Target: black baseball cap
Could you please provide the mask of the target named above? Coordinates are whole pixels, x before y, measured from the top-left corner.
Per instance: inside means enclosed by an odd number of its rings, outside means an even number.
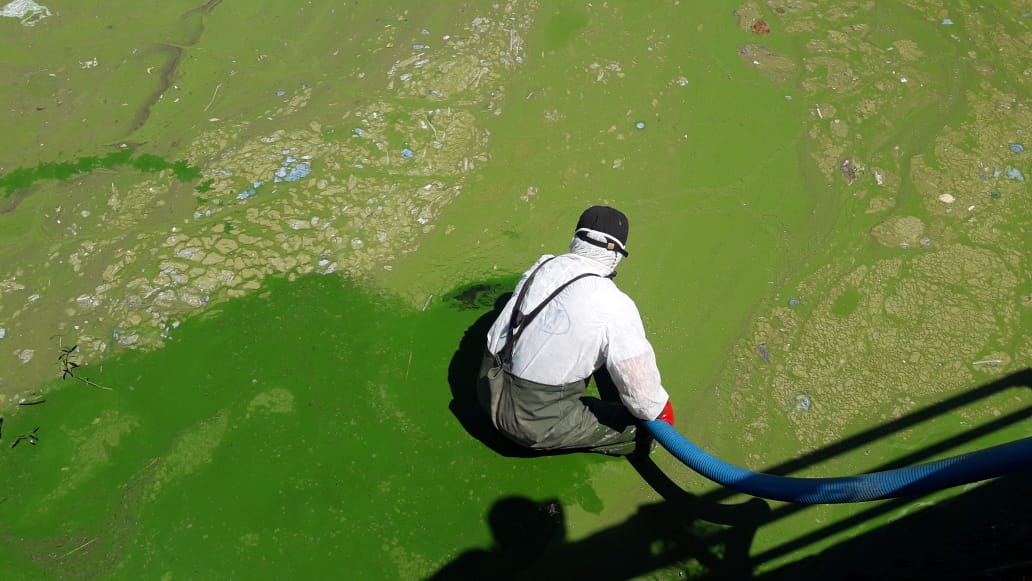
[[[629,227],[628,219],[623,213],[616,209],[608,206],[592,206],[582,213],[576,227],[576,233],[579,238],[595,245],[619,252],[625,256],[629,255],[625,248],[627,242]],[[619,244],[602,242],[588,238],[582,229],[589,229],[604,233],[619,242]]]

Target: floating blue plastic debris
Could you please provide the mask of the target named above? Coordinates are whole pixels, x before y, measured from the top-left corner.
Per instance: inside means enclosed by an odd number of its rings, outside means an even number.
[[[360,128],[354,128],[352,132],[356,136],[357,136],[361,137],[364,133],[364,131]]]
[[[274,182],[294,182],[308,176],[311,172],[310,164],[304,161],[295,163],[297,161],[293,158],[288,156],[287,159],[282,166],[275,171]]]
[[[1015,168],[1009,166],[1005,169],[1005,173],[1008,178],[1013,179],[1019,181],[1024,181],[1024,176],[1021,171]]]
[[[414,44],[412,48],[418,50],[429,49],[430,47],[431,46],[425,44]]]
[[[953,23],[953,21],[951,19],[947,18],[942,21],[943,26],[944,25],[952,25]]]
[[[800,304],[801,300],[793,298],[788,301],[788,305],[791,307],[794,307]]]
[[[635,127],[638,129],[644,129],[646,126],[645,122],[641,121],[635,123]]]
[[[798,394],[793,399],[792,413],[800,413],[808,411],[812,408],[812,398],[805,394]]]
[[[285,95],[285,91],[281,90],[277,90],[279,91],[276,91],[276,95],[281,97]]]
[[[989,195],[994,199],[998,199],[1002,197],[1002,194],[998,191],[994,191]]]
[[[1009,146],[1010,150],[1015,153],[1023,153],[1024,149],[1023,145],[1016,143],[1010,143]]]
[[[253,196],[257,194],[257,189],[263,185],[263,182],[259,180],[260,181],[255,181],[247,188],[244,191],[237,195],[237,199],[246,199]]]
[[[311,174],[310,163],[304,162],[295,167],[295,169],[290,172],[287,177],[287,181],[295,181],[302,178],[306,177]]]
[[[299,158],[290,155],[290,149],[285,149],[281,151],[285,158],[279,167],[274,172],[273,182],[294,182],[308,176],[311,172],[311,166],[308,160],[311,160],[312,155],[303,155]]]
[[[401,150],[401,156],[408,159],[414,157],[414,152],[407,148],[405,148]]]

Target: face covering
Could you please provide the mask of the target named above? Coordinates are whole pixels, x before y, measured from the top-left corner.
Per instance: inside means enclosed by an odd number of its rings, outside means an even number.
[[[615,271],[617,266],[624,256],[616,250],[609,250],[604,247],[595,245],[583,240],[575,235],[572,239],[570,245],[570,252],[596,261],[606,267],[610,276],[615,275]],[[589,229],[581,229],[590,239],[605,243],[611,242],[613,239],[600,232]]]

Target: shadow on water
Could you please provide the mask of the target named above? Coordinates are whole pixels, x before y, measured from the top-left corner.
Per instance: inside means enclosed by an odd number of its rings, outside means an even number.
[[[1015,473],[920,511],[926,515],[945,514],[946,520],[974,528],[965,533],[966,545],[951,546],[937,526],[928,528],[924,537],[920,532],[893,524],[880,527],[877,536],[866,535],[862,538],[873,541],[897,531],[894,542],[895,552],[882,547],[878,548],[879,562],[920,563],[918,547],[924,544],[930,552],[949,551],[949,556],[939,559],[951,565],[943,567],[939,578],[969,578],[956,576],[960,570],[969,576],[1007,563],[1012,564],[1021,560],[1003,544],[990,540],[999,526],[1006,526],[1003,515],[1012,509],[1021,512],[1024,521],[1032,521],[1032,505],[1008,493],[1017,488],[1027,494],[1032,488],[1026,479]],[[1032,369],[1026,368],[885,423],[795,459],[762,470],[770,474],[786,475],[887,438],[942,415],[962,409],[984,399],[1013,388],[1032,388]],[[833,535],[843,533],[872,520],[908,508],[918,507],[927,494],[872,503],[870,508],[754,555],[750,559],[756,567],[807,547]],[[872,468],[871,472],[891,470],[932,460],[960,446],[1032,418],[1032,405],[1028,405],[879,466]],[[773,522],[809,509],[808,505],[786,504],[771,512],[769,521]],[[867,541],[856,539],[838,547],[854,547],[858,559],[864,559]],[[704,497],[717,502],[735,493],[728,489],[719,489]],[[1002,509],[995,522],[984,522],[984,515],[994,512],[995,508]],[[982,543],[986,545],[986,550],[971,552],[969,547]],[[982,505],[965,499],[984,498],[990,503]],[[929,516],[911,522],[935,522],[936,517]],[[1028,563],[1026,574],[1032,577],[1032,563]],[[1032,539],[1027,529],[1024,534],[1024,543]],[[845,559],[845,548],[839,548],[840,559]],[[981,492],[999,490],[1000,496]],[[867,569],[878,570],[874,563]],[[984,530],[974,534],[980,525]],[[987,558],[976,558],[976,553]]]
[[[763,501],[751,501],[740,506],[721,507],[724,514],[716,515],[713,507],[702,507],[693,496],[685,494],[681,500],[660,502],[641,506],[636,513],[620,524],[576,541],[566,541],[567,532],[562,506],[556,499],[536,502],[524,497],[506,497],[495,503],[486,517],[496,543],[491,549],[469,549],[430,578],[435,580],[484,579],[628,579],[665,569],[691,558],[712,574],[724,579],[739,579],[749,574],[740,567],[746,563],[755,523],[767,512]],[[706,512],[712,521],[699,517]]]
[[[1029,483],[1032,469],[993,481],[905,516],[813,555],[755,577],[764,581],[826,578],[830,575],[845,580],[891,579],[982,580],[1024,581],[1032,578],[1032,490]],[[888,512],[921,505],[914,498],[890,500],[871,511]]]
[[[486,517],[496,543],[490,548],[468,550],[439,571],[432,579],[500,578],[523,579],[579,578],[624,579],[645,575],[675,578],[718,579],[1032,579],[1032,558],[1028,551],[1032,537],[1032,470],[999,478],[933,504],[924,495],[869,503],[868,508],[755,554],[750,546],[759,528],[812,508],[808,505],[782,504],[775,508],[757,497],[738,505],[720,504],[737,493],[722,487],[698,496],[685,491],[648,458],[631,462],[646,483],[665,499],[645,506],[626,521],[581,540],[567,541],[562,507],[555,499],[536,502],[525,497],[506,497],[496,502]],[[512,457],[534,456],[498,435],[479,406],[474,389],[483,354],[486,333],[511,294],[502,292],[512,284],[474,285],[449,297],[473,309],[494,306],[468,328],[449,366],[450,409],[469,434],[499,454]],[[1014,387],[1032,387],[1032,369],[1024,369],[789,461],[762,470],[768,474],[787,475],[842,455]],[[1026,406],[872,469],[888,470],[927,461],[967,443],[1027,420],[1032,414],[1032,406]],[[857,528],[872,520],[907,510],[911,513],[807,557],[763,572],[763,565]]]
[[[773,516],[765,501],[756,499],[734,506],[716,504],[680,491],[679,499],[645,505],[624,522],[577,541],[567,541],[562,507],[555,499],[538,502],[522,497],[506,497],[495,503],[486,518],[496,543],[490,548],[468,550],[429,578],[434,580],[485,579],[628,579],[645,576],[656,578],[798,580],[823,579],[864,580],[976,579],[1018,581],[1032,579],[1032,563],[1027,552],[1032,533],[1032,496],[1028,495],[1030,471],[1002,478],[828,548],[822,552],[762,574],[755,574],[749,552],[755,532]],[[892,500],[880,506],[897,510],[916,501],[912,498]]]

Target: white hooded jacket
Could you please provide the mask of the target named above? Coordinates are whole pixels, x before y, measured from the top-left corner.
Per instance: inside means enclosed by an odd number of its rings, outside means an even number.
[[[571,253],[561,255],[543,266],[528,290],[521,310],[526,315],[560,286],[578,275],[589,272],[601,275],[582,278],[561,291],[522,332],[514,348],[511,373],[520,378],[547,385],[561,385],[585,379],[604,365],[613,379],[624,405],[636,417],[643,420],[655,420],[670,397],[662,385],[653,348],[646,338],[640,315],[633,300],[616,287],[610,276],[622,257],[618,252],[596,246],[574,237],[570,246]],[[488,350],[497,355],[507,342],[512,309],[529,275],[551,255],[544,255],[522,276],[511,298],[488,333]],[[590,238],[606,241],[606,234],[586,229]]]

